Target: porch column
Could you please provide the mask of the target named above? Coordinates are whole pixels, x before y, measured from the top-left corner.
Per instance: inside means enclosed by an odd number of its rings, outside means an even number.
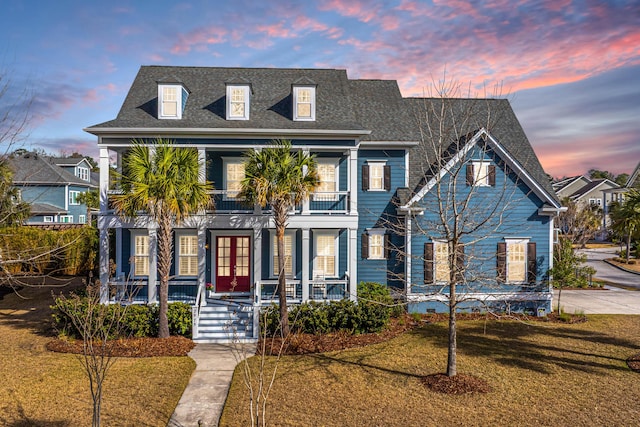
[[[358,152],[357,148],[351,148],[349,152],[349,186],[350,204],[349,215],[357,215],[358,213],[357,209],[358,181]]]
[[[109,249],[108,228],[103,224],[99,231],[100,242],[99,247],[99,268],[100,290],[100,302],[104,304],[108,303],[109,297]]]
[[[309,195],[309,197],[305,198],[302,203],[301,214],[304,215],[308,215],[310,214],[309,209],[310,211],[310,199],[313,195]],[[308,149],[304,149],[303,152],[306,156],[310,156],[310,150]],[[307,171],[307,167],[305,165],[304,167],[304,174],[306,175]]]
[[[200,174],[201,182],[205,182],[206,180],[206,153],[204,148],[199,148],[198,150],[199,166],[199,170]]]
[[[310,228],[302,228],[302,275],[301,279],[302,293],[302,301],[309,301],[309,274],[310,252]]]
[[[100,212],[103,214],[107,212],[108,208],[108,200],[109,178],[109,154],[107,148],[100,148],[99,166],[100,168],[99,183],[100,189],[99,198],[99,202]]]
[[[263,230],[261,226],[258,225],[253,227],[253,281],[254,285],[250,287],[253,290],[254,294],[251,298],[255,301],[261,301],[261,296],[254,293],[259,292],[260,292],[261,286],[255,286],[256,283],[260,282],[262,275],[262,232]]]
[[[406,256],[404,257],[405,261],[405,296],[411,293],[412,273],[412,235],[411,231],[412,227],[412,218],[409,212],[405,217],[405,250]]]
[[[200,304],[204,306],[206,303],[206,295],[205,282],[207,281],[206,274],[206,258],[207,254],[206,245],[206,231],[205,227],[200,223],[197,230],[198,236],[198,282],[197,280],[198,291],[202,288],[204,295],[201,300]]]
[[[158,302],[158,297],[156,288],[157,278],[157,230],[155,226],[148,228],[149,242],[149,264],[148,287],[148,303]]]
[[[357,301],[357,260],[358,256],[357,251],[357,229],[351,227],[348,231],[349,240],[348,249],[348,271],[349,273],[347,286],[349,291],[349,299],[353,301]]]

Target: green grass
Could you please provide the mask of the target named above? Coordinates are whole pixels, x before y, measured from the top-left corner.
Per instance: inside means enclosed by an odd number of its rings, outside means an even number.
[[[45,348],[53,333],[48,326],[50,313],[48,306],[52,303],[51,288],[24,289],[23,294],[27,299],[22,299],[13,294],[0,296],[0,426],[76,426],[91,425],[91,400],[87,380],[76,355],[49,352]],[[120,358],[106,377],[102,413],[102,426],[166,426],[195,366],[194,361],[187,357]]]
[[[268,400],[267,425],[316,426],[363,426],[492,425],[602,425],[617,426],[640,425],[640,407],[637,402],[640,391],[640,375],[627,368],[626,359],[640,351],[640,316],[589,316],[588,322],[579,324],[524,323],[515,321],[465,321],[459,323],[458,369],[460,373],[472,374],[487,381],[494,388],[492,393],[456,396],[444,395],[427,390],[419,380],[422,375],[444,372],[446,363],[447,332],[446,323],[430,324],[385,343],[341,352],[302,356],[286,356],[279,362],[276,381]],[[241,371],[237,369],[221,421],[222,426],[249,425],[247,394]],[[255,356],[250,362],[256,364],[260,361]],[[269,359],[267,367],[273,367],[273,359]]]

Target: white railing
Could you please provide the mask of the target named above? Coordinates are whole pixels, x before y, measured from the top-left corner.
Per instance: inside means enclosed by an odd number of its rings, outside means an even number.
[[[318,301],[327,300],[339,300],[349,296],[347,287],[348,285],[348,280],[338,280],[324,279],[322,280],[314,280],[309,282],[309,299]]]
[[[202,291],[203,287],[199,283],[196,297],[195,303],[192,307],[192,339],[198,338],[199,334],[198,330],[199,316],[201,307],[202,297]]]

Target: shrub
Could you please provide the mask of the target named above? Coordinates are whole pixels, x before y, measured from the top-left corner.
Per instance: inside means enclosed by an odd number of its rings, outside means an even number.
[[[326,305],[327,316],[331,332],[332,331],[347,331],[353,334],[356,333],[368,332],[364,327],[362,320],[362,308],[352,301],[347,299],[337,301],[333,301]]]
[[[326,304],[313,301],[299,305],[291,308],[289,312],[289,317],[292,328],[295,332],[299,332],[315,334],[322,334],[330,331],[328,312],[326,309]]]
[[[124,308],[124,312],[118,334],[109,338],[145,337],[157,336],[158,330],[158,305],[129,305]],[[58,297],[54,299],[54,305],[51,306],[52,310],[53,327],[57,330],[60,335],[81,338],[81,334],[73,323],[69,313],[82,319],[86,317],[87,304],[86,296],[73,295],[69,298]],[[190,337],[192,329],[191,307],[187,303],[176,302],[169,304],[168,311],[169,327],[171,335],[179,335]],[[110,304],[108,312],[108,316],[118,315],[123,307],[117,304]],[[77,299],[79,304],[72,303]]]
[[[383,329],[388,325],[391,314],[397,310],[393,300],[387,287],[381,284],[373,282],[361,282],[358,287],[358,292],[359,306],[361,314],[361,330],[368,332],[377,332]]]

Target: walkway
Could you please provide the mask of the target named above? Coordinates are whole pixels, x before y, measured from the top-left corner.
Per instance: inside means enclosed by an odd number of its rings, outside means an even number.
[[[235,367],[242,360],[255,354],[256,344],[198,344],[188,355],[196,361],[196,368],[168,424],[169,427],[213,427],[217,426],[225,403]]]

